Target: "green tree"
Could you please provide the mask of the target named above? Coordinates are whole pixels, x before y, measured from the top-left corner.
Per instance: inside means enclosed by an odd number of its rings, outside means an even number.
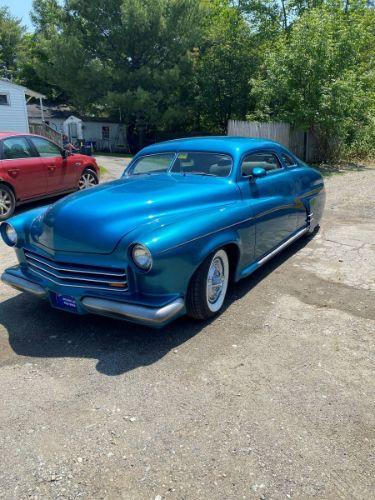
[[[17,76],[17,69],[18,57],[21,50],[25,30],[21,23],[21,21],[15,17],[11,15],[7,7],[2,7],[0,10],[0,76],[8,78],[12,78]]]
[[[34,6],[39,48],[42,54],[38,66],[38,75],[53,86],[61,89],[69,101],[78,109],[95,112],[104,112],[121,119],[127,124],[130,142],[134,142],[145,134],[149,135],[165,128],[180,127],[189,120],[185,99],[188,78],[192,70],[188,55],[189,49],[195,46],[199,30],[199,6],[195,0],[80,0],[66,0],[62,7],[54,0],[35,0]]]
[[[264,58],[258,77],[254,79],[252,93],[257,101],[257,118],[287,121],[295,126],[314,130],[323,153],[328,157],[336,154],[361,143],[360,149],[366,148],[361,137],[366,136],[369,146],[374,128],[375,75],[374,70],[375,38],[374,34],[375,12],[358,3],[348,10],[344,3],[308,9],[294,23],[289,32],[280,35],[266,47]]]
[[[196,126],[214,132],[225,133],[229,118],[245,119],[248,112],[251,107],[250,88],[250,79],[256,64],[256,60],[250,28],[238,10],[232,7],[228,1],[222,0],[213,0],[207,6],[204,29],[204,35],[201,46],[193,51],[195,86],[195,110]]]

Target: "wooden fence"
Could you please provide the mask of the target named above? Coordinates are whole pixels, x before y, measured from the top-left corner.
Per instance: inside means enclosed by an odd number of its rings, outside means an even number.
[[[300,158],[310,162],[315,162],[320,161],[320,156],[317,142],[312,132],[306,132],[300,129],[293,129],[288,123],[276,122],[250,122],[246,121],[230,120],[228,124],[228,135],[233,136],[238,136],[256,138],[263,138],[273,140],[282,144],[293,152]]]

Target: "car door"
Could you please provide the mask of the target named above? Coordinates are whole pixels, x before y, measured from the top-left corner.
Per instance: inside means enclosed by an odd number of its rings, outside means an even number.
[[[44,138],[35,136],[30,136],[29,139],[43,162],[45,166],[47,174],[47,187],[48,193],[51,193],[70,190],[74,188],[77,182],[76,179],[76,171],[69,161],[69,158],[63,158],[61,149],[54,143]]]
[[[291,155],[281,151],[280,157],[286,168],[294,180],[296,191],[296,199],[300,201],[298,203],[297,224],[297,228],[302,228],[306,226],[307,216],[306,208],[300,200],[299,193],[303,192],[309,189],[309,178],[304,173],[304,167],[298,164],[298,161]]]
[[[245,155],[241,164],[241,176],[239,183],[243,198],[250,201],[255,225],[255,259],[258,259],[279,245],[282,241],[287,239],[297,228],[297,208],[295,200],[295,182],[293,178],[283,166],[274,150],[260,150]],[[253,177],[252,172],[256,167],[265,169],[264,177]]]
[[[44,195],[47,189],[47,182],[46,167],[31,146],[26,137],[22,136],[13,136],[2,140],[1,145],[1,165],[3,173],[9,176],[9,180],[14,187],[16,192],[17,199],[23,200]]]

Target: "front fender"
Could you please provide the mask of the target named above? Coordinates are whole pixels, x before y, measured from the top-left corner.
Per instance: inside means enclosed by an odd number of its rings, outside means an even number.
[[[241,224],[246,218],[251,219],[248,206],[244,211],[243,204],[236,203],[217,208],[203,214],[196,214],[191,218],[189,223],[183,220],[159,228],[146,235],[140,242],[148,246],[153,256],[153,269],[148,273],[138,273],[137,280],[141,290],[153,293],[172,293],[185,294],[191,278],[195,271],[208,255],[218,248],[231,244],[236,245],[240,254],[243,246],[239,229]]]
[[[18,237],[17,248],[22,248],[25,244],[30,242],[30,238],[32,226],[33,221],[38,217],[43,214],[49,205],[40,207],[27,211],[15,216],[10,218],[5,222],[12,225],[15,229],[17,233]]]

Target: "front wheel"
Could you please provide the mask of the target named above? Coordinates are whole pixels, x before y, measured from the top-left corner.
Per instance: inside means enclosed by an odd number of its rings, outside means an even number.
[[[229,266],[228,255],[224,249],[220,249],[208,257],[199,267],[193,276],[189,287],[186,304],[187,308],[187,314],[191,317],[197,319],[204,320],[214,316],[222,309],[227,291],[229,279]]]
[[[98,179],[94,171],[89,169],[85,169],[82,173],[79,180],[78,187],[79,190],[89,189],[89,188],[93,187],[98,184]]]

